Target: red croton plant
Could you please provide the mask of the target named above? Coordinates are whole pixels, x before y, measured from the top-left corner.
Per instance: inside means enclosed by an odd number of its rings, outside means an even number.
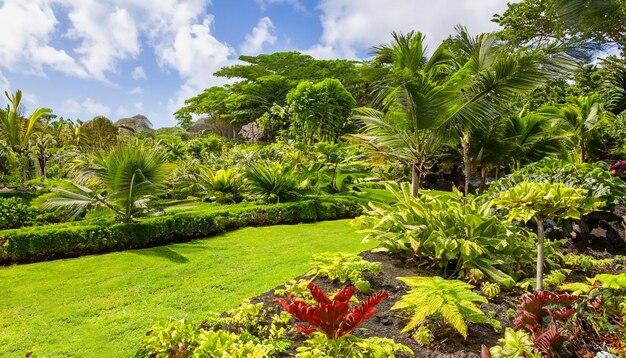
[[[313,298],[319,305],[314,305],[298,300],[287,294],[290,303],[283,299],[277,300],[284,309],[298,320],[309,323],[305,326],[299,325],[295,325],[296,329],[305,334],[309,334],[316,331],[322,332],[330,339],[336,339],[349,333],[356,329],[359,325],[372,316],[377,312],[375,306],[386,299],[390,294],[385,291],[380,291],[369,296],[366,300],[351,308],[349,304],[355,290],[354,285],[350,284],[337,293],[332,300],[324,293],[320,287],[310,282],[308,288]]]

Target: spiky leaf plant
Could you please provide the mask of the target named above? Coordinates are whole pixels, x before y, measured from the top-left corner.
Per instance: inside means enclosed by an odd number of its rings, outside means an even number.
[[[413,313],[409,322],[402,331],[403,333],[411,331],[425,322],[428,318],[439,319],[453,328],[466,338],[468,333],[467,322],[476,323],[489,323],[497,330],[501,329],[499,321],[489,318],[477,307],[475,303],[487,303],[486,299],[472,291],[472,286],[464,282],[456,280],[446,280],[440,277],[415,277],[397,277],[412,289],[400,299],[390,310],[404,309]]]

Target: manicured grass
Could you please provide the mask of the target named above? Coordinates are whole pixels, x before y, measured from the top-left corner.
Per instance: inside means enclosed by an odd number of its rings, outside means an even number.
[[[209,311],[221,312],[238,305],[244,298],[260,294],[306,271],[312,254],[323,252],[358,252],[372,247],[361,243],[362,234],[358,234],[347,220],[320,223],[243,229],[209,239],[160,247],[18,266],[0,268],[0,357],[18,357],[31,350],[43,357],[131,357],[138,348],[145,332],[153,324],[170,318],[182,318],[186,313],[191,320],[202,321]]]

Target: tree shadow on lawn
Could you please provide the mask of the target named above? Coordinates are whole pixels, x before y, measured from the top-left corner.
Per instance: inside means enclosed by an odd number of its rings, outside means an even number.
[[[131,252],[139,255],[146,256],[157,257],[166,259],[174,263],[188,263],[189,259],[166,246],[160,246],[162,247],[157,247],[145,249],[135,250]]]

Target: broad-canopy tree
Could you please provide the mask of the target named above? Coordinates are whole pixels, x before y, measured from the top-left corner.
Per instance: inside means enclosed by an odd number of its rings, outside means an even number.
[[[348,119],[350,113],[356,104],[355,100],[338,79],[326,79],[317,83],[306,81],[300,82],[296,88],[287,95],[287,101],[290,123],[290,131],[292,136],[309,145],[320,141],[335,142],[351,128]]]

